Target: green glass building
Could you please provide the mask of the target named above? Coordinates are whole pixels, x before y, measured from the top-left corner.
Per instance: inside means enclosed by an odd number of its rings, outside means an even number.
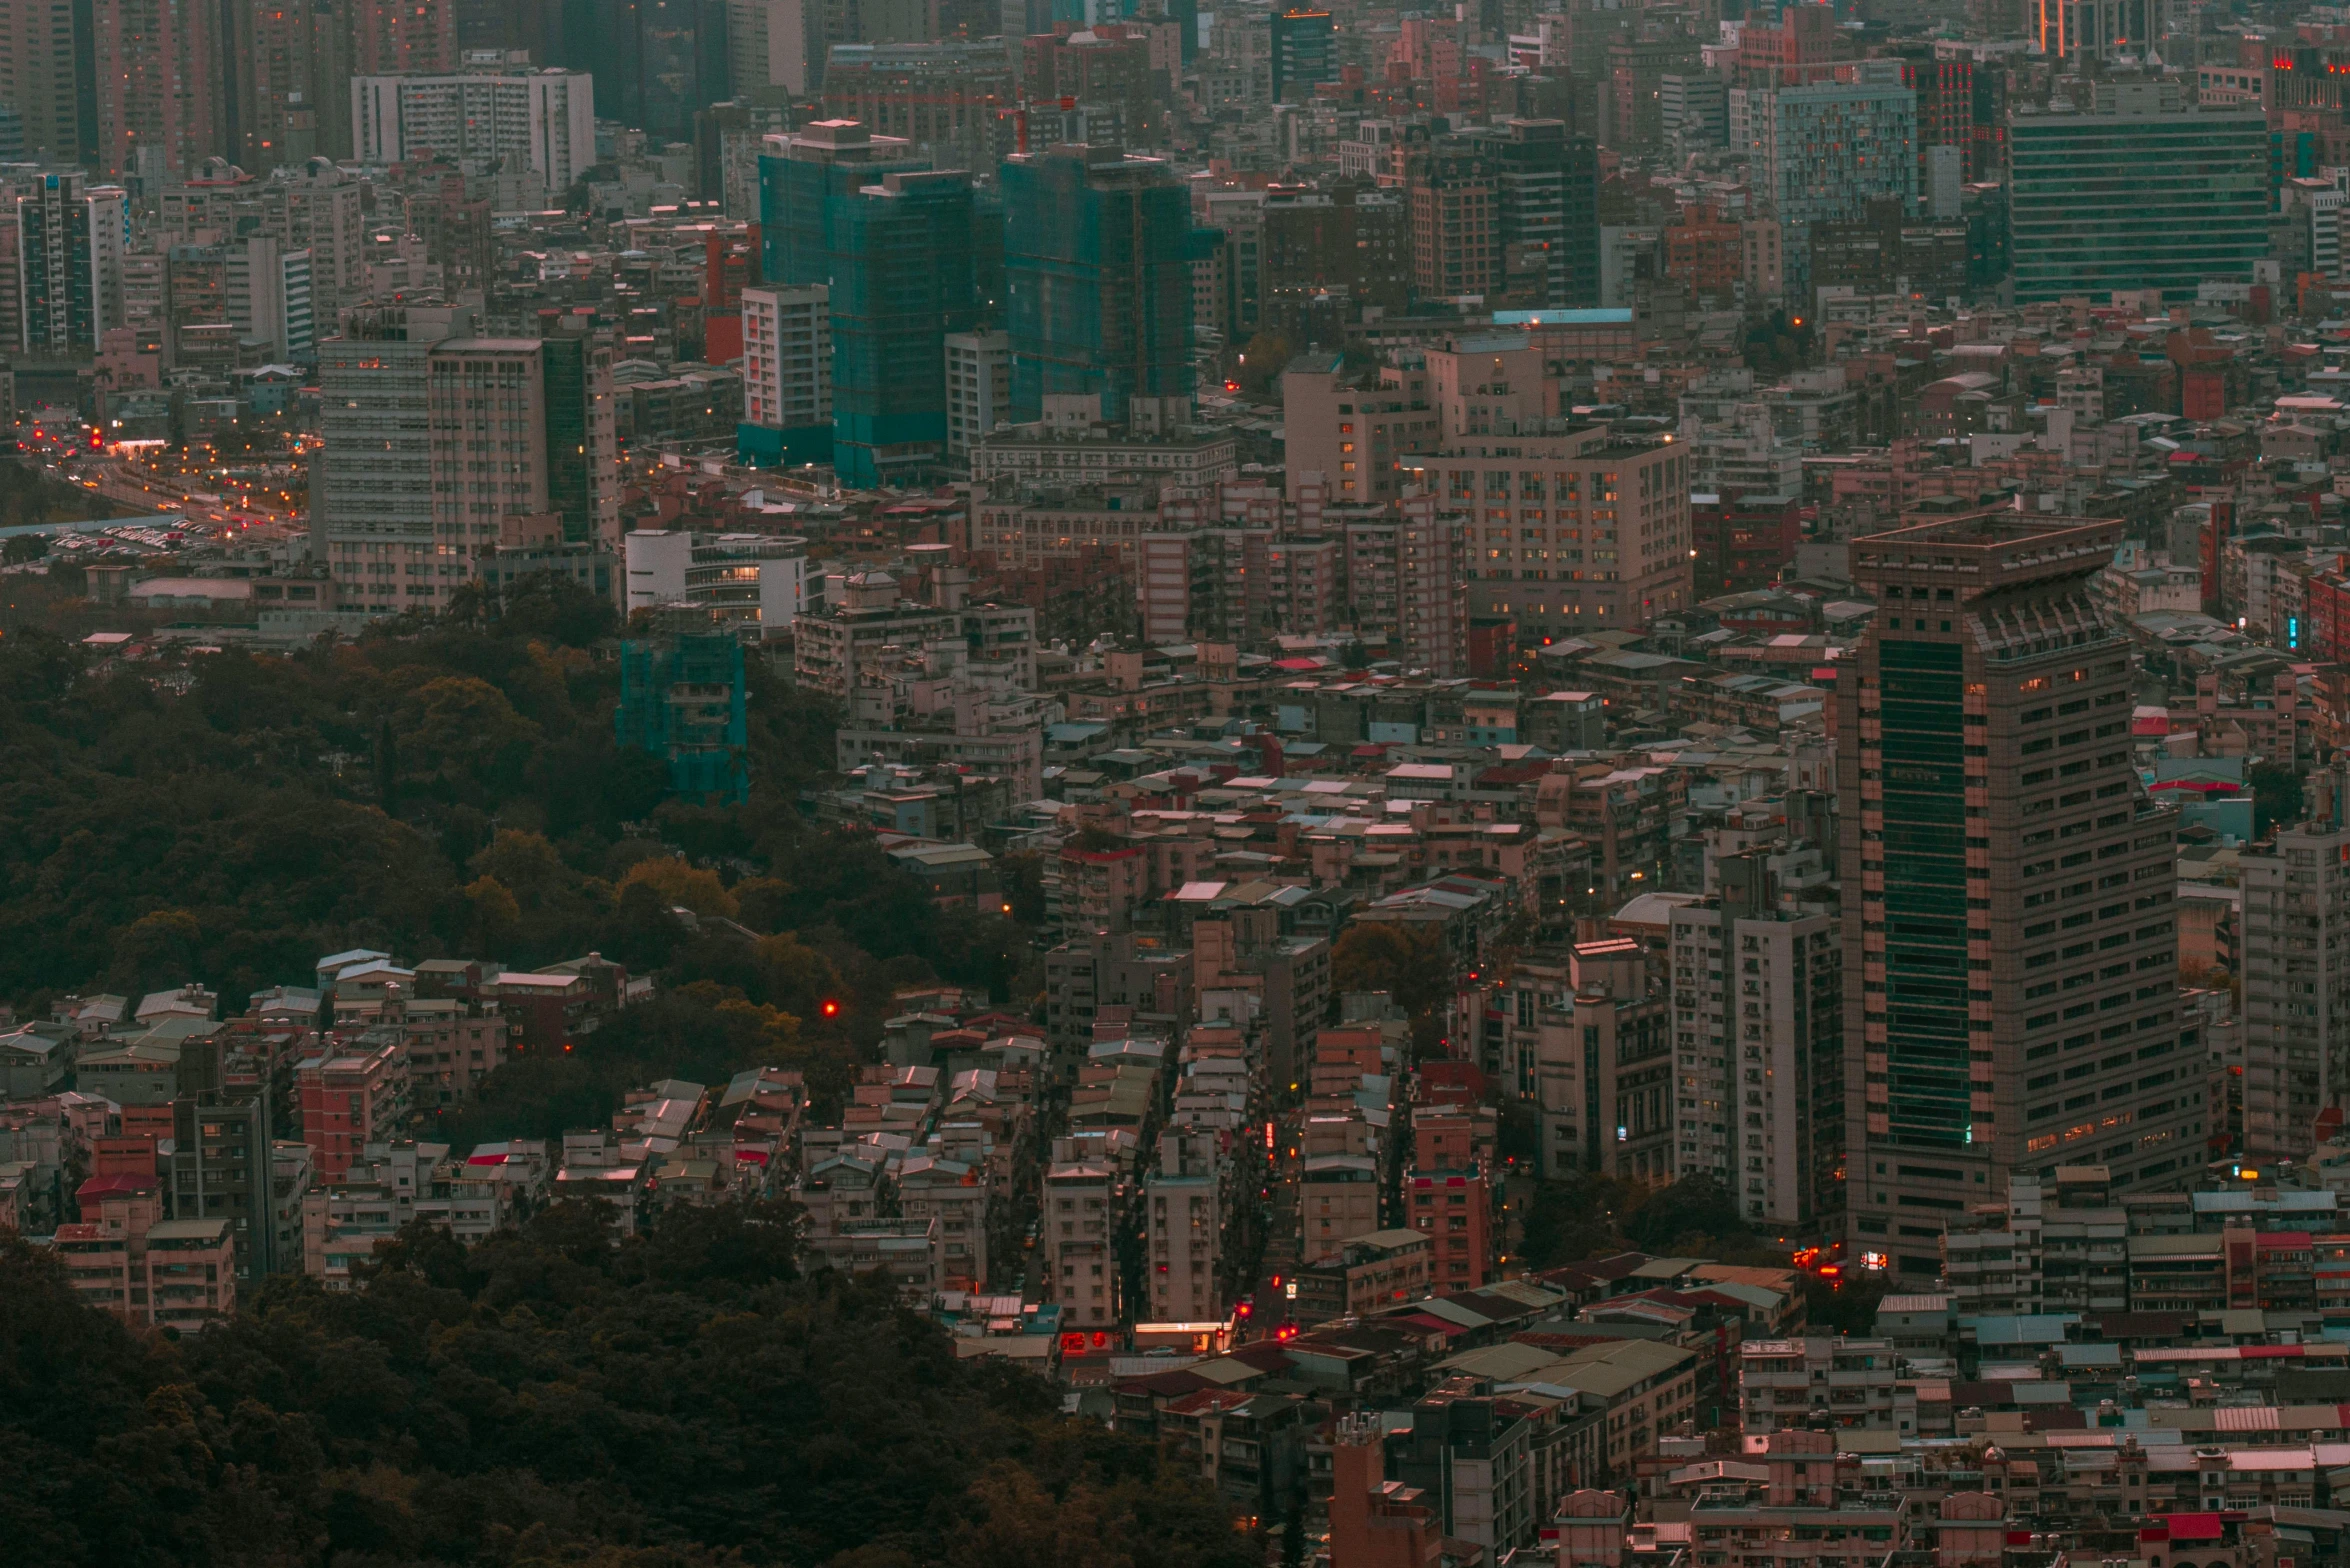
[[[767,283],[792,287],[827,283],[832,337],[833,465],[842,483],[855,487],[926,482],[939,472],[948,446],[944,338],[975,326],[979,310],[974,268],[978,229],[971,182],[963,171],[933,171],[898,139],[873,136],[856,121],[826,121],[804,127],[760,159],[762,269]]]
[[[1100,395],[1104,420],[1125,424],[1135,400],[1191,400],[1192,263],[1214,236],[1194,234],[1188,192],[1161,160],[1128,156],[1116,148],[1063,144],[1040,154],[1017,156],[1002,164],[1012,420],[1039,420],[1046,395]]]
[[[2267,219],[2272,204],[2270,134],[2263,114],[2170,112],[2130,114],[2017,114],[2010,120],[2011,234],[2015,302],[2019,304],[2085,297],[2102,304],[2115,291],[2159,289],[2165,301],[2192,300],[2204,279],[2250,280],[2254,262],[2267,255]]]

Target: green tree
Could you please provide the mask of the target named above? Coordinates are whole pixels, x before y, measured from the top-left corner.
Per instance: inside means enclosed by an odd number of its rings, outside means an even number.
[[[1429,1013],[1450,991],[1455,967],[1442,935],[1432,928],[1385,921],[1358,921],[1348,926],[1332,950],[1333,986],[1340,993],[1387,991],[1406,1012],[1417,1017]]]

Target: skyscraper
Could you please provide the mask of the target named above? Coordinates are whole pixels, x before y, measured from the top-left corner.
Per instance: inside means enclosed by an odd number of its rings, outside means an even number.
[[[259,172],[300,164],[319,151],[320,114],[340,114],[344,100],[324,97],[317,75],[318,53],[313,42],[317,28],[324,24],[308,0],[271,0],[247,5],[238,14],[249,19],[250,31],[237,52],[237,144],[233,156],[246,169]]]
[[[1487,137],[1494,154],[1500,241],[1506,273],[1511,252],[1540,253],[1547,281],[1536,304],[1556,308],[1589,308],[1600,304],[1597,150],[1589,138],[1571,135],[1561,120],[1502,120]]]
[[[1191,360],[1193,234],[1188,193],[1160,160],[1125,155],[1117,149],[1065,143],[1040,154],[1015,156],[1002,165],[1013,421],[1040,419],[1046,395],[1100,396],[1102,417],[1113,424],[1129,422],[1140,399],[1149,418],[1187,421],[1194,389]]]
[[[80,113],[89,85],[81,80],[89,52],[87,39],[77,40],[77,27],[86,29],[91,18],[88,0],[63,5],[54,0],[0,0],[0,100],[17,114],[22,128],[22,155],[57,163],[74,163],[85,157]]]
[[[144,177],[142,162],[167,174],[186,174],[209,156],[226,152],[223,96],[228,78],[223,62],[222,7],[213,0],[95,0],[93,12],[96,94],[96,163],[102,174]]]
[[[906,156],[903,140],[874,136],[859,122],[836,120],[814,123],[787,137],[782,152],[761,157],[761,207],[766,281],[791,288],[826,283],[832,327],[833,464],[844,483],[862,486],[916,480],[940,468],[946,456],[945,336],[972,327],[977,307],[973,276],[974,222],[970,177],[959,171],[935,171]]]
[[[2160,289],[2165,300],[2192,300],[2206,278],[2250,279],[2254,262],[2266,255],[2269,199],[2269,129],[2262,113],[2202,113],[2156,109],[2153,113],[2017,114],[2010,119],[2011,237],[2016,304],[2083,296],[2102,302],[2115,290]]]
[[[1930,521],[1853,541],[1853,573],[1883,607],[1837,691],[1838,773],[1843,844],[1847,1197],[1854,1248],[1885,1254],[1899,1273],[1934,1275],[1943,1225],[2004,1191],[2009,1176],[2087,1163],[2106,1165],[2122,1190],[2194,1163],[2203,1131],[2200,1069],[2177,1053],[2174,815],[2145,796],[2130,751],[2131,662],[2128,642],[2105,623],[2088,585],[2110,560],[2123,524],[1994,511]]]
[[[1291,7],[1270,16],[1270,61],[1272,100],[1277,103],[1299,103],[1311,98],[1315,84],[1338,79],[1334,19],[1329,11],[1305,7]]]
[[[95,350],[104,330],[122,324],[121,259],[128,219],[125,192],[116,186],[92,186],[78,173],[49,173],[17,201],[20,346],[29,353],[63,354]]]

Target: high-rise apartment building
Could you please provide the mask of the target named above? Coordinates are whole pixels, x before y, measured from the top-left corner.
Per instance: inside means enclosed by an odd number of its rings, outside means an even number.
[[[1046,1170],[1039,1228],[1045,1268],[1045,1288],[1061,1306],[1064,1331],[1112,1328],[1120,1321],[1120,1268],[1112,1235],[1118,1181],[1114,1167],[1099,1157],[1083,1158],[1073,1139],[1056,1140],[1055,1158]]]
[[[2103,302],[2116,290],[2160,289],[2164,300],[2192,300],[2206,278],[2251,279],[2254,263],[2266,255],[2270,193],[2268,124],[2261,113],[2156,112],[2014,115],[2009,123],[2010,217],[2014,296],[2018,305],[2081,296]]]
[[[565,193],[596,161],[594,125],[597,104],[593,80],[587,73],[552,69],[513,74],[362,75],[352,78],[350,111],[354,156],[364,164],[388,164],[408,160],[429,151],[451,162],[494,158],[530,172],[537,187],[551,193]]]
[[[94,83],[87,79],[92,53],[86,40],[77,40],[77,27],[87,27],[90,11],[86,0],[0,0],[0,101],[16,114],[22,140],[19,156],[54,165],[84,162],[95,149],[85,144],[84,112],[95,113]]]
[[[1470,674],[1467,641],[1470,601],[1467,567],[1469,527],[1433,495],[1407,495],[1400,503],[1401,521],[1392,530],[1394,618],[1399,656],[1408,666],[1442,679]],[[1385,552],[1350,526],[1346,549],[1350,585],[1375,602],[1382,573],[1357,570]],[[1384,539],[1389,531],[1373,527],[1363,532]]]
[[[262,184],[257,193],[263,219],[262,230],[286,247],[310,252],[313,295],[319,320],[331,324],[342,305],[355,302],[362,291],[365,233],[361,181],[323,157],[313,157]]]
[[[566,544],[618,551],[618,479],[610,343],[577,318],[555,317],[540,338],[464,338],[436,344],[428,358],[426,407],[431,468],[434,554],[430,584],[415,591],[415,598],[444,601],[455,586],[473,577],[480,559],[499,549]]]
[[[831,361],[833,349],[827,284],[814,284],[796,288],[745,289],[740,297],[743,344],[744,425],[737,442],[749,460],[775,466],[830,461],[832,425]]]
[[[2173,813],[2147,799],[2132,761],[2130,644],[2106,623],[2088,586],[2109,561],[2124,525],[1993,511],[1930,521],[1853,541],[1853,573],[1883,607],[1839,685],[1837,719],[1844,900],[1848,1207],[1854,1248],[1887,1254],[1902,1274],[1935,1274],[1943,1226],[2003,1192],[2010,1174],[2097,1162],[2123,1191],[2196,1161],[2204,1129],[2201,1067],[2178,1052]]]
[[[1902,61],[1860,61],[1851,80],[1732,90],[1729,112],[1733,150],[1745,147],[1761,176],[1759,193],[1781,222],[1790,225],[1860,221],[1871,202],[1891,197],[1912,208],[1918,195],[1917,94],[1905,83]]]
[[[770,141],[760,172],[765,280],[781,287],[827,284],[832,330],[833,465],[844,483],[861,486],[912,481],[942,470],[946,452],[945,337],[974,326],[974,209],[969,177],[960,171],[934,171],[906,154],[903,140],[875,136],[856,121],[821,121]]]
[[[20,347],[27,353],[60,355],[95,350],[104,331],[123,323],[121,259],[128,225],[127,194],[118,186],[92,186],[79,173],[47,173],[16,202]]]
[[[427,404],[427,365],[433,345],[471,331],[471,309],[443,304],[360,308],[344,313],[339,334],[319,345],[322,449],[312,463],[311,482],[313,556],[327,563],[341,606],[381,614],[446,603],[434,542],[434,479]]]
[[[229,85],[222,23],[227,11],[212,0],[93,0],[96,165],[107,175],[185,174],[205,158],[228,151],[224,97]]]
[[[1841,936],[1833,914],[1776,898],[1764,855],[1748,852],[1722,860],[1720,894],[1670,910],[1671,984],[1678,1077],[1676,1172],[1714,1175],[1753,1226],[1814,1233],[1841,1224],[1841,1157],[1845,1142]]]
[[[1100,396],[1102,419],[1115,425],[1137,420],[1164,427],[1188,424],[1193,393],[1191,356],[1193,235],[1188,192],[1162,161],[1079,143],[1008,159],[1002,166],[1012,417],[1017,422],[1040,418],[1046,396]]]
[[[1145,1274],[1150,1322],[1196,1322],[1224,1321],[1231,1312],[1220,1283],[1222,1220],[1221,1159],[1216,1132],[1174,1128],[1159,1134],[1157,1167],[1146,1178],[1144,1192],[1147,1252]]]
[[[351,41],[351,73],[356,76],[454,72],[459,67],[457,0],[350,0],[347,13]]]
[[[1577,944],[1568,961],[1569,990],[1537,1013],[1534,1028],[1534,1095],[1540,1128],[1539,1171],[1548,1180],[1583,1171],[1662,1182],[1674,1175],[1675,1057],[1669,993],[1661,975],[1652,973],[1646,952],[1631,938]]]
[[[2278,830],[2272,843],[2241,856],[2244,1155],[2248,1161],[2306,1160],[2326,1136],[2321,1117],[2337,1124],[2350,1086],[2350,875],[2350,825],[2343,820],[2345,790],[2339,773],[2324,771],[2310,776],[2305,820]]]
[[[316,30],[333,24],[331,14],[322,16],[309,0],[272,0],[234,8],[233,18],[241,30],[232,41],[230,95],[234,133],[231,156],[244,167],[258,172],[301,163],[319,152],[320,114],[340,113],[340,102],[322,97]]]

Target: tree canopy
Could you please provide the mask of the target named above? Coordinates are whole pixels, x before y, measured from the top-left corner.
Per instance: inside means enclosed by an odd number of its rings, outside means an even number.
[[[47,1564],[326,1565],[330,1568],[765,1565],[1059,1562],[1090,1568],[1254,1568],[1265,1552],[1211,1495],[1159,1465],[1151,1445],[1064,1419],[1046,1382],[997,1362],[958,1360],[944,1331],[903,1309],[880,1282],[795,1270],[786,1207],[672,1208],[649,1234],[611,1245],[598,1211],[571,1202],[468,1250],[427,1226],[410,1227],[380,1255],[368,1290],[336,1295],[300,1278],[274,1278],[236,1320],[176,1342],[133,1333],[74,1300],[53,1259],[12,1238],[0,1244],[0,1534],[17,1560]]]
[[[941,909],[863,833],[824,828],[801,814],[799,794],[830,771],[834,707],[749,660],[751,799],[715,808],[668,798],[662,760],[616,744],[612,612],[573,584],[551,577],[465,597],[446,617],[411,619],[290,656],[230,651],[191,660],[181,683],[146,665],[96,672],[76,645],[35,630],[0,636],[0,997],[34,1009],[56,993],[92,987],[133,995],[197,980],[237,1011],[255,990],[306,979],[320,954],[370,946],[409,962],[459,955],[525,968],[595,952],[656,978],[667,1002],[601,1030],[569,1060],[513,1063],[447,1136],[536,1136],[603,1119],[620,1090],[655,1077],[717,1075],[760,1063],[802,1066],[819,1096],[842,1093],[902,985],[940,980],[990,990],[1024,1008],[1033,997],[1030,929],[1003,915]],[[816,1024],[824,999],[841,1002],[835,1018]]]

